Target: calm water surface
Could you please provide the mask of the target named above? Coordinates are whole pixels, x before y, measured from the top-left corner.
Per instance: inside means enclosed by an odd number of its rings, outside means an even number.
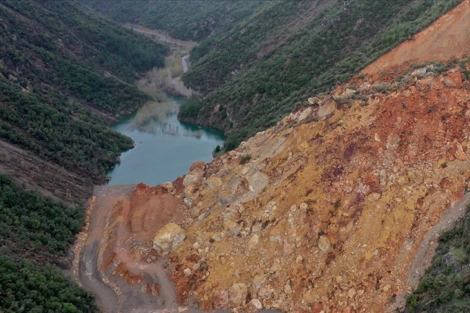
[[[151,185],[156,185],[173,180],[186,173],[193,162],[200,160],[207,162],[212,161],[212,152],[217,145],[223,146],[224,137],[223,132],[216,130],[200,127],[178,121],[176,114],[178,99],[172,98],[167,107],[171,113],[157,112],[153,109],[142,110],[126,117],[114,125],[113,129],[133,139],[135,143],[135,147],[121,155],[121,163],[117,164],[115,168],[106,174],[111,177],[109,184],[114,185],[144,183]]]

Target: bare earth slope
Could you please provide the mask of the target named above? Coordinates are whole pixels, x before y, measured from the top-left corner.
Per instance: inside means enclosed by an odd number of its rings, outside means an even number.
[[[437,71],[436,66],[426,66],[404,73],[399,80],[392,77],[377,78],[376,72],[337,88],[329,95],[308,99],[312,104],[288,115],[274,127],[259,133],[236,149],[207,164],[195,163],[185,177],[158,187],[140,185],[129,195],[107,206],[109,212],[99,245],[102,257],[97,262],[101,275],[119,287],[126,283],[140,288],[144,294],[157,296],[160,279],[145,272],[164,261],[175,287],[177,304],[208,311],[230,308],[236,312],[257,312],[262,309],[276,309],[286,312],[383,312],[402,306],[409,291],[414,288],[432,256],[439,233],[460,216],[469,199],[464,197],[470,178],[470,81],[464,79],[470,68],[469,60],[462,60],[461,65]],[[152,248],[152,235],[169,222],[175,222],[185,229],[186,238],[167,256],[160,255]],[[436,23],[464,18],[454,11]],[[463,23],[449,23],[453,28],[468,27]],[[465,1],[457,10],[468,10],[469,2]],[[449,27],[447,34],[458,33]]]
[[[448,60],[453,57],[460,58],[470,53],[470,1],[466,0],[463,3],[442,17],[423,31],[383,56],[362,71],[368,74],[376,74],[404,64],[417,64],[423,62]]]

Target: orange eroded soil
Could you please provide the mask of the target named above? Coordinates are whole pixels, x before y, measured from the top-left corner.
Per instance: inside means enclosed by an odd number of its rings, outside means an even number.
[[[422,62],[437,61],[443,61],[448,60],[454,57],[459,58],[470,53],[470,1],[466,0],[447,14],[443,16],[430,26],[409,40],[404,42],[396,48],[391,51],[380,58],[375,62],[364,69],[363,72],[367,74],[375,74],[396,68],[412,64],[418,64]]]
[[[141,312],[153,312],[157,309],[167,309],[171,310],[177,308],[176,297],[173,284],[168,280],[168,274],[164,268],[166,261],[162,258],[157,258],[157,254],[152,250],[152,242],[155,232],[170,221],[182,224],[185,216],[185,206],[180,199],[174,197],[166,187],[157,187],[153,188],[140,184],[136,186],[103,186],[95,188],[95,195],[90,203],[89,215],[89,222],[79,238],[75,251],[81,258],[77,260],[78,276],[82,285],[97,296],[99,306],[105,312],[132,312],[137,309]]]
[[[253,137],[236,150],[206,165],[202,176],[206,178],[196,192],[187,184],[184,195],[193,199],[191,213],[196,219],[187,229],[187,239],[174,253],[181,262],[174,276],[180,291],[196,290],[201,308],[208,310],[234,306],[245,312],[254,312],[250,304],[232,302],[229,292],[236,282],[245,284],[252,299],[260,300],[264,308],[274,308],[292,312],[308,312],[313,308],[327,312],[382,312],[393,298],[407,292],[412,286],[405,283],[409,268],[425,235],[440,219],[446,210],[462,199],[464,188],[470,177],[468,151],[470,119],[470,82],[462,83],[462,74],[453,69],[444,76],[426,76],[384,96],[366,81],[358,80],[333,92],[333,98],[320,99],[320,108],[307,108],[287,117],[275,127]],[[191,280],[181,271],[204,259],[209,273]],[[353,100],[349,94],[354,84],[357,89],[354,93],[368,100]],[[247,153],[252,157],[248,164],[242,166],[239,161]],[[389,84],[392,89],[397,83],[383,81],[376,84]],[[263,183],[262,175],[267,177],[269,183]],[[181,285],[185,280],[188,285],[186,290]],[[320,120],[305,123],[312,118]]]
[[[274,127],[258,134],[233,151],[208,164],[195,163],[185,177],[159,187],[137,186],[130,196],[118,199],[107,214],[99,257],[100,271],[120,290],[116,293],[126,295],[125,288],[136,287],[149,294],[158,293],[185,306],[198,303],[200,309],[208,311],[234,307],[243,312],[257,312],[260,308],[294,312],[383,312],[393,298],[402,299],[417,282],[416,277],[409,278],[410,267],[421,273],[427,264],[416,264],[415,258],[428,231],[440,221],[446,210],[462,200],[464,188],[470,179],[468,150],[470,146],[470,81],[462,81],[462,74],[455,68],[440,76],[429,75],[404,82],[357,79],[337,89],[329,96],[318,99],[319,105],[300,109],[285,118]],[[154,277],[164,277],[161,258],[152,248],[152,236],[168,222],[176,222],[185,228],[186,238],[171,254],[167,272],[175,282],[176,295],[169,282],[156,284]],[[379,90],[385,85],[398,90],[383,94]],[[245,165],[239,162],[245,154],[252,158]],[[432,256],[432,249],[418,254]]]

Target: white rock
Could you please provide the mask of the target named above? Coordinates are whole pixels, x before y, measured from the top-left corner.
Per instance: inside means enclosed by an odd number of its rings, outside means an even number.
[[[253,306],[254,308],[259,310],[263,309],[262,302],[261,304],[260,300],[256,299],[252,299],[249,304]]]
[[[255,235],[252,236],[248,243],[248,249],[251,250],[255,249],[257,247],[259,240],[259,236],[255,234]]]
[[[229,300],[231,304],[236,305],[244,305],[246,301],[248,290],[247,286],[243,283],[235,283],[229,290]]]
[[[328,238],[329,237],[324,236],[320,236],[318,244],[319,248],[324,252],[328,251],[330,247],[330,242]]]
[[[312,114],[312,110],[313,111],[311,107],[309,107],[301,113],[298,119],[299,122],[305,119]]]
[[[320,119],[325,119],[326,117],[336,111],[336,102],[332,99],[327,99],[319,108],[317,114]]]
[[[175,223],[169,223],[157,232],[155,236],[153,241],[153,245],[154,249],[161,253],[166,253],[178,246],[185,238],[185,231]]]

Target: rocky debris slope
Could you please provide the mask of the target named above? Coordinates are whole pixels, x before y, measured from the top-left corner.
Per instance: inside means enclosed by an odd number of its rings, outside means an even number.
[[[409,269],[428,231],[437,224],[448,208],[460,201],[467,189],[470,176],[468,150],[470,143],[470,81],[466,80],[470,66],[468,60],[446,64],[431,64],[412,69],[395,77],[383,75],[382,80],[371,80],[367,75],[356,79],[327,95],[309,98],[310,105],[293,112],[274,127],[258,134],[236,149],[208,163],[195,162],[186,176],[161,186],[151,187],[140,184],[129,197],[114,204],[107,218],[98,258],[101,273],[122,290],[123,282],[140,287],[148,294],[158,294],[160,285],[152,281],[152,291],[146,287],[148,275],[155,276],[165,258],[171,261],[166,265],[176,286],[176,301],[182,305],[207,311],[229,308],[239,312],[257,312],[263,309],[275,309],[290,312],[382,312],[392,300],[403,298],[414,286],[405,283]],[[170,241],[158,242],[166,227],[174,231]],[[157,238],[158,250],[153,248]]]
[[[462,65],[437,75],[433,64],[401,75],[400,80],[368,81],[367,77],[356,79],[327,96],[308,99],[313,105],[299,110],[284,118],[277,126],[258,134],[233,151],[208,164],[195,166],[183,180],[182,196],[191,215],[190,225],[186,227],[186,238],[172,253],[172,259],[177,262],[173,274],[180,301],[196,298],[202,310],[230,308],[243,312],[254,312],[263,308],[294,312],[351,312],[355,311],[380,312],[391,300],[413,288],[404,284],[408,268],[427,231],[438,222],[445,210],[459,201],[465,192],[470,174],[468,157],[470,116],[470,81],[463,81]],[[470,64],[463,62],[466,72]]]
[[[435,245],[433,227],[450,222],[448,207],[461,208],[470,177],[470,80],[470,64],[468,59],[414,66],[409,69],[381,60],[382,64],[337,88],[330,94],[308,98],[308,105],[287,116],[274,127],[259,133],[236,149],[208,163],[196,162],[184,177],[157,187],[139,185],[130,197],[114,205],[106,223],[105,236],[101,243],[99,261],[101,272],[122,287],[122,279],[150,295],[160,293],[158,281],[163,281],[158,265],[167,257],[170,262],[164,264],[176,286],[176,300],[179,304],[208,311],[228,308],[235,312],[257,312],[263,309],[276,309],[287,312],[382,312],[399,304],[415,286],[417,279],[409,280],[410,268],[422,274],[427,262],[420,266],[415,259],[420,256],[431,257],[433,248],[423,249],[422,244]],[[443,26],[450,33],[455,24],[446,23],[457,18],[466,23],[469,1],[465,2],[430,28],[437,32]],[[176,231],[162,249],[160,240],[167,227]],[[399,62],[426,61],[409,56]],[[405,43],[396,50],[405,51],[413,44]],[[458,57],[466,51],[457,49],[451,54]],[[424,36],[433,42],[429,28]],[[148,282],[148,275],[158,278]],[[389,70],[379,73],[377,67]],[[156,233],[157,249],[153,248]],[[445,60],[449,55],[438,55]]]

